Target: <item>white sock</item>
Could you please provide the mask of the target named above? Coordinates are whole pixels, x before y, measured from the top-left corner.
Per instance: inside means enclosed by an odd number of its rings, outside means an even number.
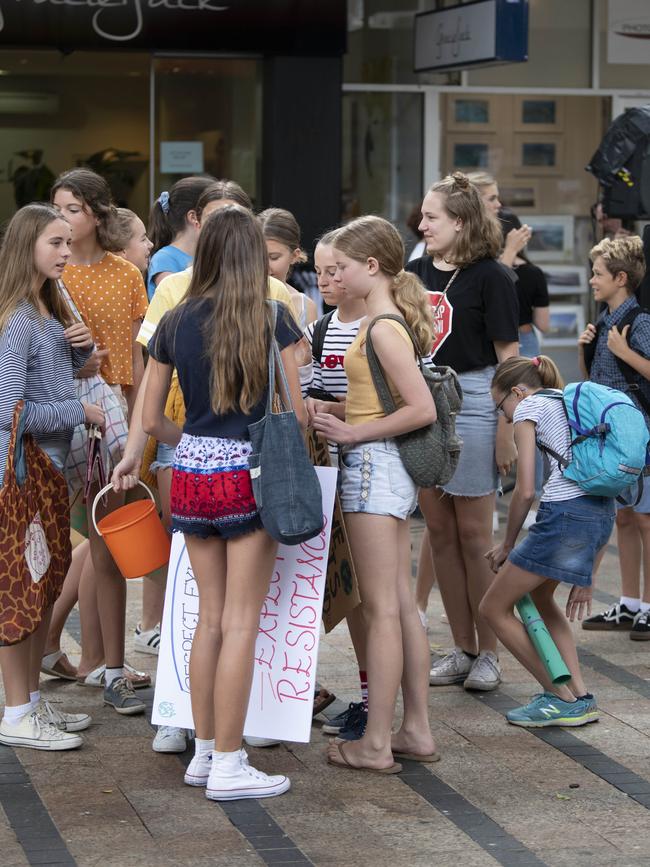
[[[5,706],[3,721],[13,725],[19,723],[24,716],[31,712],[32,708],[31,701],[29,703],[17,706]]]
[[[211,753],[214,749],[214,738],[210,739],[203,739],[195,738],[195,756],[200,756],[205,755]]]
[[[650,602],[646,602],[642,601],[640,603],[640,610],[644,613],[648,611],[650,611]]]
[[[39,690],[34,692],[30,692],[30,701],[32,710],[36,708],[40,701],[41,695]]]
[[[212,769],[215,769],[219,765],[221,770],[236,770],[240,765],[240,758],[241,750],[224,752],[213,750],[212,753]]]
[[[620,599],[620,605],[626,605],[627,609],[634,613],[638,612],[640,609],[640,599],[631,597],[621,596]]]
[[[114,680],[124,677],[124,671],[123,667],[117,668],[108,668],[108,666],[105,670],[105,686],[108,687],[112,684]]]

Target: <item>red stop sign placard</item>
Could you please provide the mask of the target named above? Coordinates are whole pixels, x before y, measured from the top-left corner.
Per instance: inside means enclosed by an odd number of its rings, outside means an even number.
[[[431,304],[434,309],[434,339],[431,354],[434,356],[451,333],[453,317],[453,307],[449,302],[448,298],[443,293],[437,292],[427,292]]]

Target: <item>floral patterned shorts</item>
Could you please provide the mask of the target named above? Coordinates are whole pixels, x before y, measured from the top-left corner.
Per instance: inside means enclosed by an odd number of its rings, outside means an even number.
[[[174,530],[206,538],[212,536],[230,538],[250,532],[262,527],[252,490],[248,462],[252,447],[248,440],[224,438],[199,437],[184,433],[175,451],[171,490],[171,515]]]

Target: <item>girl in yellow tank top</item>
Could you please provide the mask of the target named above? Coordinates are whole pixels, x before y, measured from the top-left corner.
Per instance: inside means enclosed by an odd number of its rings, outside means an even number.
[[[418,354],[426,355],[432,343],[432,316],[426,293],[418,278],[403,271],[404,249],[401,237],[391,224],[379,217],[369,216],[355,220],[336,233],[333,242],[337,267],[335,281],[344,282],[348,295],[365,300],[368,319],[344,357],[349,390],[345,404],[321,404],[313,419],[313,427],[328,439],[341,443],[341,499],[360,588],[367,629],[368,717],[364,735],[357,741],[329,744],[328,762],[341,766],[393,774],[402,769],[396,758],[413,758],[430,762],[438,759],[427,715],[429,650],[411,587],[409,517],[416,505],[417,488],[404,469],[394,437],[435,422],[435,405],[417,364],[413,345],[404,327],[393,320],[381,320],[372,329],[373,346],[396,400],[397,410],[386,417],[375,392],[365,351],[366,326],[376,317],[385,314],[401,315],[415,335]],[[398,733],[390,735],[399,685],[403,683],[404,721]]]

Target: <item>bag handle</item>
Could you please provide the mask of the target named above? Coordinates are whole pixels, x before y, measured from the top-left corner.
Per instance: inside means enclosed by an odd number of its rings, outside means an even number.
[[[376,322],[383,319],[391,319],[402,325],[411,339],[420,370],[423,374],[423,364],[422,359],[417,350],[417,343],[414,335],[404,318],[395,314],[383,314],[376,317],[369,323],[366,333],[366,353],[374,386],[385,413],[392,414],[397,408],[391,392],[384,372],[375,352],[371,337],[371,331]]]
[[[97,494],[93,502],[91,513],[91,517],[93,525],[98,535],[102,537],[102,534],[98,527],[96,520],[96,510],[99,500],[107,494],[113,488],[113,484],[109,483],[102,488]],[[144,487],[150,498],[155,504],[155,499],[153,493],[149,488],[142,480],[138,479],[137,483],[143,487]]]
[[[14,409],[12,424],[5,469],[5,485],[14,482],[20,489],[26,480],[27,472],[23,439],[25,424],[25,404],[23,400],[19,400]]]
[[[273,400],[275,392],[276,370],[276,366],[279,372],[281,383],[284,388],[285,400],[280,393],[279,398],[284,411],[294,411],[285,370],[275,335],[277,323],[278,309],[278,302],[270,299],[269,302],[272,305],[273,315],[271,339],[269,348],[268,369],[268,379],[269,383],[268,388],[267,405],[266,414],[272,414],[273,410]]]

